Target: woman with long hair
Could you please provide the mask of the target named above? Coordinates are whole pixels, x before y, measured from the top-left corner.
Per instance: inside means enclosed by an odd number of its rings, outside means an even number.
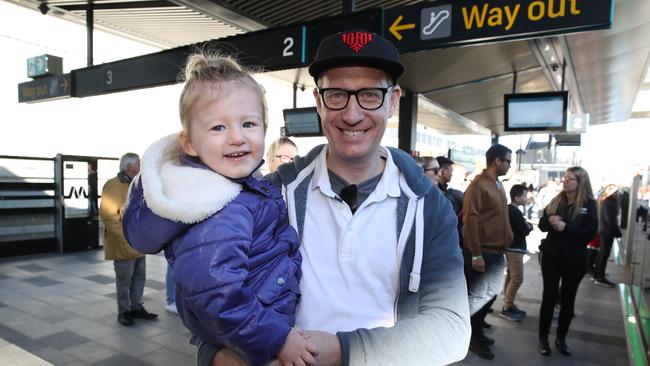
[[[566,337],[574,312],[575,297],[581,280],[586,273],[587,243],[593,239],[598,228],[597,206],[593,194],[589,177],[587,171],[580,167],[570,167],[565,173],[562,190],[545,208],[539,223],[540,230],[549,233],[540,246],[541,264],[543,280],[543,292],[539,324],[539,343],[538,350],[542,355],[549,356],[551,352],[548,340],[554,309],[559,292],[561,306],[555,343],[557,350],[564,355],[571,356],[571,351],[566,342]]]
[[[598,198],[599,214],[599,253],[596,259],[596,264],[593,277],[594,283],[600,285],[612,288],[615,284],[608,280],[605,273],[607,264],[614,238],[620,238],[622,235],[618,223],[618,217],[619,206],[617,196],[618,186],[613,184],[608,184],[602,191]]]

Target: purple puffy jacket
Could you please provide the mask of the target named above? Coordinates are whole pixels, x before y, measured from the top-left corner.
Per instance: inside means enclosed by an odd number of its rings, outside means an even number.
[[[141,174],[132,184],[123,219],[123,228],[128,241],[136,250],[145,253],[156,253],[163,249],[173,269],[173,279],[176,286],[176,303],[183,323],[194,335],[211,344],[229,347],[251,365],[263,364],[278,355],[295,320],[294,312],[299,298],[300,260],[299,239],[294,229],[288,225],[286,208],[280,193],[269,185],[250,177],[236,182],[223,177],[203,165],[180,154],[176,134],[160,140],[147,149],[143,157]]]

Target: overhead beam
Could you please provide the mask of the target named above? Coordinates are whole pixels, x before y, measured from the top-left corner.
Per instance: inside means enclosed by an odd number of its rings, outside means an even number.
[[[245,31],[256,31],[266,29],[272,25],[250,14],[244,14],[226,5],[225,2],[220,1],[198,0],[169,0],[178,5],[193,9],[201,13]],[[217,3],[223,3],[221,5]]]
[[[179,6],[168,1],[135,1],[131,2],[125,2],[93,3],[94,10],[116,10],[139,9],[174,7]],[[57,5],[55,2],[55,6],[60,9],[72,12],[75,11],[85,11],[87,6],[86,4]]]

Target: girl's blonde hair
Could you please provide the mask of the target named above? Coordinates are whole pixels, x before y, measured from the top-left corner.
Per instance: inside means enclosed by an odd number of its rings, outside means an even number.
[[[179,111],[181,123],[184,131],[189,132],[190,126],[191,111],[198,100],[202,97],[208,96],[215,99],[219,97],[221,93],[227,93],[226,84],[231,83],[235,87],[247,87],[258,95],[262,108],[264,129],[265,131],[269,122],[264,88],[254,80],[249,71],[245,69],[232,57],[220,55],[214,52],[200,50],[188,56],[184,72],[180,81],[185,83],[179,99]]]
[[[594,200],[594,197],[590,181],[589,176],[586,170],[580,167],[575,166],[567,169],[567,172],[572,172],[576,177],[578,185],[576,197],[572,212],[570,214],[572,219],[576,220],[582,208],[587,202],[589,200]],[[557,214],[569,204],[567,195],[565,191],[562,191],[552,200],[546,208],[545,211],[548,215]]]

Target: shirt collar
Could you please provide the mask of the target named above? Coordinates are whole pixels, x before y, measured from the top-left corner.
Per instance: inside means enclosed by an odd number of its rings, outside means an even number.
[[[378,183],[372,195],[375,195],[375,200],[382,200],[387,196],[394,197],[398,197],[402,194],[399,185],[399,171],[393,160],[389,150],[380,145],[380,156],[386,159],[386,163],[385,168],[382,174],[382,177]],[[326,156],[327,158],[328,144],[322,150],[316,159],[314,174],[310,186],[310,190],[320,189],[323,194],[334,199],[338,195],[332,191],[327,165]]]

